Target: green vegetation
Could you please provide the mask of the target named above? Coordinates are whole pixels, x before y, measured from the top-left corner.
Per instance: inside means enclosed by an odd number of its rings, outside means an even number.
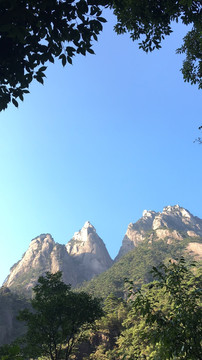
[[[194,259],[186,251],[187,244],[193,241],[193,238],[185,238],[182,240],[172,240],[172,243],[168,244],[166,238],[163,240],[158,240],[153,233],[152,242],[151,239],[151,233],[148,233],[147,239],[138,244],[136,248],[124,256],[108,270],[97,277],[88,282],[84,283],[81,289],[96,296],[106,298],[111,292],[118,297],[124,297],[125,289],[125,278],[133,281],[138,290],[143,284],[151,282],[153,279],[153,274],[151,273],[152,267],[157,266],[160,262],[168,264],[170,258],[174,259],[184,257],[188,263]],[[198,243],[201,239],[197,239]]]
[[[144,360],[198,360],[202,359],[201,346],[202,313],[200,300],[201,296],[201,270],[198,264],[190,261],[186,262],[184,258],[178,260],[170,260],[166,259],[166,264],[162,263],[158,267],[153,267],[150,275],[154,280],[148,284],[137,287],[137,283],[132,281],[125,281],[125,299],[116,297],[113,293],[105,299],[102,310],[98,300],[83,292],[79,293],[72,292],[69,286],[64,284],[61,280],[61,273],[52,274],[47,273],[45,277],[40,277],[38,283],[34,288],[35,298],[31,301],[33,310],[26,309],[20,312],[20,318],[27,323],[27,333],[23,340],[19,340],[10,345],[5,345],[0,348],[0,360],[7,360],[60,360]]]
[[[138,360],[142,359],[147,360],[180,360],[184,359],[189,360],[200,360],[202,356],[201,349],[201,332],[202,332],[200,299],[201,293],[201,277],[199,273],[194,274],[190,268],[196,264],[185,265],[184,258],[177,262],[169,262],[166,267],[163,263],[157,268],[153,268],[153,274],[156,280],[147,285],[143,285],[139,291],[134,290],[136,287],[131,281],[129,289],[129,299],[127,302],[121,299],[117,299],[111,296],[106,299],[104,309],[106,313],[104,317],[97,322],[97,331],[91,333],[91,336],[98,340],[90,354],[86,354],[84,359],[99,360]]]
[[[127,0],[123,1],[117,0],[113,2],[114,9],[118,21],[115,27],[116,32],[119,34],[129,32],[132,40],[144,39],[139,44],[140,48],[147,52],[161,47],[161,43],[164,38],[172,33],[171,23],[174,21],[178,22],[180,19],[184,25],[192,24],[192,28],[183,39],[183,45],[176,51],[179,53],[185,53],[186,57],[181,70],[183,75],[184,81],[189,81],[193,84],[197,84],[200,89],[202,88],[202,31],[201,12],[202,8],[201,1],[183,0],[176,1],[174,0],[163,0],[159,1],[155,0]]]
[[[148,286],[144,287],[137,294],[133,291],[133,283],[130,289],[130,296],[135,316],[140,316],[148,327],[147,332],[147,336],[150,340],[151,346],[156,353],[155,357],[163,360],[172,359],[200,359],[202,354],[201,349],[202,311],[200,304],[201,288],[200,289],[202,277],[198,274],[194,276],[190,269],[195,263],[190,264],[189,268],[185,265],[185,261],[182,257],[179,262],[174,261],[170,261],[168,265],[161,264],[158,268],[153,268],[154,277],[158,279]]]
[[[19,320],[24,321],[27,327],[27,332],[25,338],[25,345],[22,352],[29,358],[37,358],[43,356],[49,359],[54,360],[64,359],[68,360],[70,355],[81,332],[82,328],[92,323],[103,314],[99,300],[83,292],[77,293],[72,292],[69,285],[66,285],[61,279],[62,275],[61,271],[54,274],[46,273],[46,277],[39,277],[38,283],[33,289],[35,295],[31,302],[33,310],[26,309],[20,312]]]
[[[15,360],[13,359],[20,360],[24,360],[26,359],[22,356],[20,346],[14,343],[10,345],[5,345],[0,348],[0,359],[3,360]]]
[[[119,34],[129,32],[133,40],[141,40],[138,46],[146,52],[161,48],[161,41],[172,32],[171,22],[181,20],[183,24],[193,26],[185,37],[182,46],[178,49],[178,53],[185,53],[186,57],[182,69],[184,80],[202,87],[202,48],[201,1],[183,0],[149,0],[96,0],[92,1],[82,0],[0,0],[0,7],[1,22],[0,29],[0,111],[6,109],[10,101],[18,107],[18,99],[23,100],[24,94],[29,93],[29,85],[34,79],[43,84],[48,62],[54,62],[55,58],[59,58],[64,66],[68,63],[72,64],[72,60],[75,54],[86,55],[87,52],[93,54],[92,45],[92,40],[97,40],[99,34],[102,30],[102,23],[107,21],[101,16],[104,8],[110,7],[117,17],[117,23],[114,30]]]

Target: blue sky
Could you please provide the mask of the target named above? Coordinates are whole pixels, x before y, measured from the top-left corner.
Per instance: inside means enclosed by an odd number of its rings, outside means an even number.
[[[50,233],[58,243],[66,243],[83,225],[87,219],[95,226],[99,235],[104,241],[112,257],[116,256],[129,223],[137,221],[141,216],[144,209],[162,211],[164,206],[178,204],[186,208],[194,214],[202,218],[201,200],[202,196],[202,147],[192,141],[201,134],[197,129],[201,122],[201,92],[194,86],[184,83],[180,71],[183,57],[174,53],[179,46],[187,29],[181,25],[174,25],[174,33],[164,41],[162,49],[151,54],[145,54],[130,39],[128,35],[118,36],[113,32],[113,17],[107,13],[108,23],[104,25],[104,30],[94,48],[96,55],[80,56],[76,57],[73,66],[67,65],[64,69],[60,63],[49,66],[44,86],[35,82],[31,87],[31,92],[17,110],[13,105],[0,114],[0,165],[1,169],[0,186],[1,199],[0,214],[1,263],[0,284],[5,279],[11,266],[19,260],[28,247],[31,239],[42,233]]]

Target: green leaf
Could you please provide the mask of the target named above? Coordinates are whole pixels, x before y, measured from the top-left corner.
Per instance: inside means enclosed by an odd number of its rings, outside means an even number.
[[[43,85],[44,83],[43,78],[38,76],[36,76],[36,80]]]
[[[17,101],[13,98],[12,100],[12,104],[13,103],[15,107],[18,107],[19,105]]]
[[[101,17],[97,17],[97,20],[101,22],[106,23],[107,21],[105,18]]]
[[[71,65],[72,63],[72,59],[69,55],[67,58],[67,60]]]
[[[38,71],[41,72],[45,71],[47,68],[47,66],[43,66],[41,67],[40,67]]]
[[[86,50],[91,54],[95,54],[94,50],[90,48]]]
[[[66,64],[67,60],[65,55],[63,55],[62,58],[62,62],[63,68]]]

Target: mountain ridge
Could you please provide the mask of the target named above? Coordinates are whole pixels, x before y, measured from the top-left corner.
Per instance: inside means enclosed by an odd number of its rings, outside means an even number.
[[[143,210],[143,216],[135,223],[131,223],[129,224],[125,235],[122,242],[122,245],[117,256],[116,255],[115,261],[117,261],[124,255],[129,251],[133,249],[140,242],[144,239],[145,235],[148,231],[157,230],[157,234],[159,234],[159,238],[169,236],[167,230],[172,230],[175,232],[172,234],[175,238],[182,239],[185,235],[197,238],[198,237],[202,236],[202,219],[194,216],[187,210],[183,208],[178,205],[170,206],[171,205],[164,207],[162,212],[156,212],[152,210]]]
[[[24,331],[16,321],[16,311],[22,309],[29,304],[28,298],[32,296],[32,288],[36,283],[39,276],[43,275],[47,271],[63,271],[63,282],[72,283],[73,287],[77,287],[76,291],[83,290],[95,296],[106,298],[111,292],[119,297],[125,297],[125,277],[133,281],[138,290],[142,285],[153,280],[150,270],[161,262],[167,264],[170,259],[183,256],[187,262],[198,261],[202,260],[202,220],[194,216],[185,209],[178,206],[167,207],[160,213],[151,210],[143,212],[143,216],[135,223],[130,223],[124,237],[118,258],[113,262],[108,253],[105,245],[90,222],[86,222],[81,230],[75,233],[66,245],[55,242],[50,234],[42,234],[32,239],[27,251],[23,254],[22,259],[12,266],[10,273],[0,290],[0,310],[3,315],[0,319],[0,345],[13,340]]]
[[[53,272],[60,270],[63,274],[63,279],[65,283],[71,283],[73,287],[80,285],[85,281],[88,281],[109,269],[113,265],[113,261],[110,256],[104,243],[97,233],[93,225],[87,220],[84,225],[79,231],[74,233],[73,237],[64,245],[55,242],[50,234],[42,234],[31,240],[28,250],[23,255],[21,260],[14,264],[3,285],[14,291],[26,291],[30,296],[32,287],[36,284],[38,277],[48,271]],[[143,216],[135,223],[129,224],[120,249],[114,261],[115,262],[119,261],[123,256],[136,247],[146,239],[151,243],[152,241],[165,240],[169,245],[175,240],[179,242],[189,236],[196,244],[187,245],[196,258],[201,259],[202,255],[201,244],[197,243],[202,234],[202,219],[194,216],[187,210],[177,205],[163,207],[163,212],[156,212],[152,210],[143,210]]]
[[[95,229],[88,220],[79,232],[75,233],[73,237],[66,245],[55,242],[51,235],[49,233],[40,235],[32,239],[27,250],[19,261],[11,267],[10,272],[3,284],[3,286],[7,287],[14,291],[21,291],[22,289],[30,295],[33,287],[36,283],[39,276],[44,274],[48,271],[53,272],[62,271],[63,275],[63,281],[66,283],[70,283],[74,287],[85,280],[89,280],[93,277],[106,270],[112,265],[112,261],[102,239],[97,234]]]

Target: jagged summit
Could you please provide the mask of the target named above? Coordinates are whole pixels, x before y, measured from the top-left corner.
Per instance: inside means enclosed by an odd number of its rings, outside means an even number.
[[[96,231],[94,227],[90,222],[91,221],[86,221],[84,224],[83,228],[91,228]]]
[[[12,267],[10,273],[3,284],[15,291],[31,292],[31,288],[36,284],[38,277],[48,271],[55,272],[59,270],[63,272],[63,279],[66,283],[70,283],[74,286],[82,283],[83,281],[88,280],[110,268],[113,263],[103,241],[98,235],[94,226],[87,220],[81,229],[75,233],[69,242],[65,245],[56,243],[50,234],[42,234],[36,237],[31,241],[28,249],[23,255],[21,260]],[[187,251],[194,253],[197,258],[202,258],[202,251],[200,241],[200,237],[202,237],[202,219],[192,215],[189,211],[178,205],[164,207],[162,212],[156,212],[152,210],[144,210],[141,218],[135,223],[129,224],[120,249],[118,254],[115,260],[117,261],[124,255],[135,247],[142,241],[147,238],[151,244],[153,241],[164,240],[170,245],[173,241],[180,241],[186,238],[191,238],[187,246]]]
[[[48,271],[54,273],[60,270],[63,274],[63,280],[68,284],[75,286],[86,280],[88,280],[106,270],[112,265],[112,261],[102,240],[96,232],[96,230],[88,220],[80,231],[76,232],[66,246],[61,244],[56,243],[50,234],[42,234],[31,240],[29,247],[22,257],[23,258],[11,268],[9,276],[5,280],[4,285],[16,291],[22,291],[30,294],[32,288],[36,283],[39,276],[43,275]]]
[[[144,210],[142,216],[142,217],[146,218],[150,217],[148,218],[151,218],[156,215],[156,212],[151,210]]]
[[[188,234],[189,231],[194,231],[197,235],[202,236],[202,220],[197,217],[193,216],[188,210],[178,205],[174,205],[176,206],[168,206],[164,207],[163,211],[156,214],[156,215],[153,222],[153,229],[155,230],[159,228],[164,227],[174,229],[180,231],[182,231]]]
[[[118,254],[115,260],[118,260],[125,254],[136,246],[137,246],[139,242],[143,240],[148,232],[155,231],[155,236],[160,239],[169,238],[173,238],[181,240],[185,237],[190,236],[196,238],[202,236],[202,220],[197,217],[193,216],[189,211],[179,205],[169,206],[164,207],[162,212],[156,212],[152,210],[144,210],[141,218],[135,223],[130,223],[127,230],[123,240],[122,245]]]
[[[66,248],[68,253],[76,259],[81,272],[83,272],[88,279],[97,275],[106,270],[111,266],[113,261],[111,259],[103,241],[98,235],[93,225],[88,221],[87,221],[79,232],[74,233],[73,238],[67,243]]]
[[[71,284],[76,285],[77,281],[77,275],[74,270],[74,266],[73,261],[67,252],[65,246],[60,244],[56,243],[50,234],[42,234],[34,238],[30,243],[28,250],[23,255],[21,260],[12,267],[9,275],[4,283],[4,285],[13,289],[18,292],[22,287],[24,291],[29,293],[34,285],[36,284],[37,280],[40,275],[44,275],[48,271],[54,273],[60,270],[63,272],[63,277],[64,281]]]
[[[44,233],[42,234],[41,234],[32,239],[31,242],[36,240],[43,241],[47,238],[52,239],[54,241],[51,235],[52,234],[46,233],[47,234]]]
[[[87,220],[81,230],[78,230],[80,231],[74,233],[73,237],[70,241],[74,240],[79,241],[87,241],[88,239],[88,235],[91,233],[96,233],[96,230],[92,224],[88,221]]]

